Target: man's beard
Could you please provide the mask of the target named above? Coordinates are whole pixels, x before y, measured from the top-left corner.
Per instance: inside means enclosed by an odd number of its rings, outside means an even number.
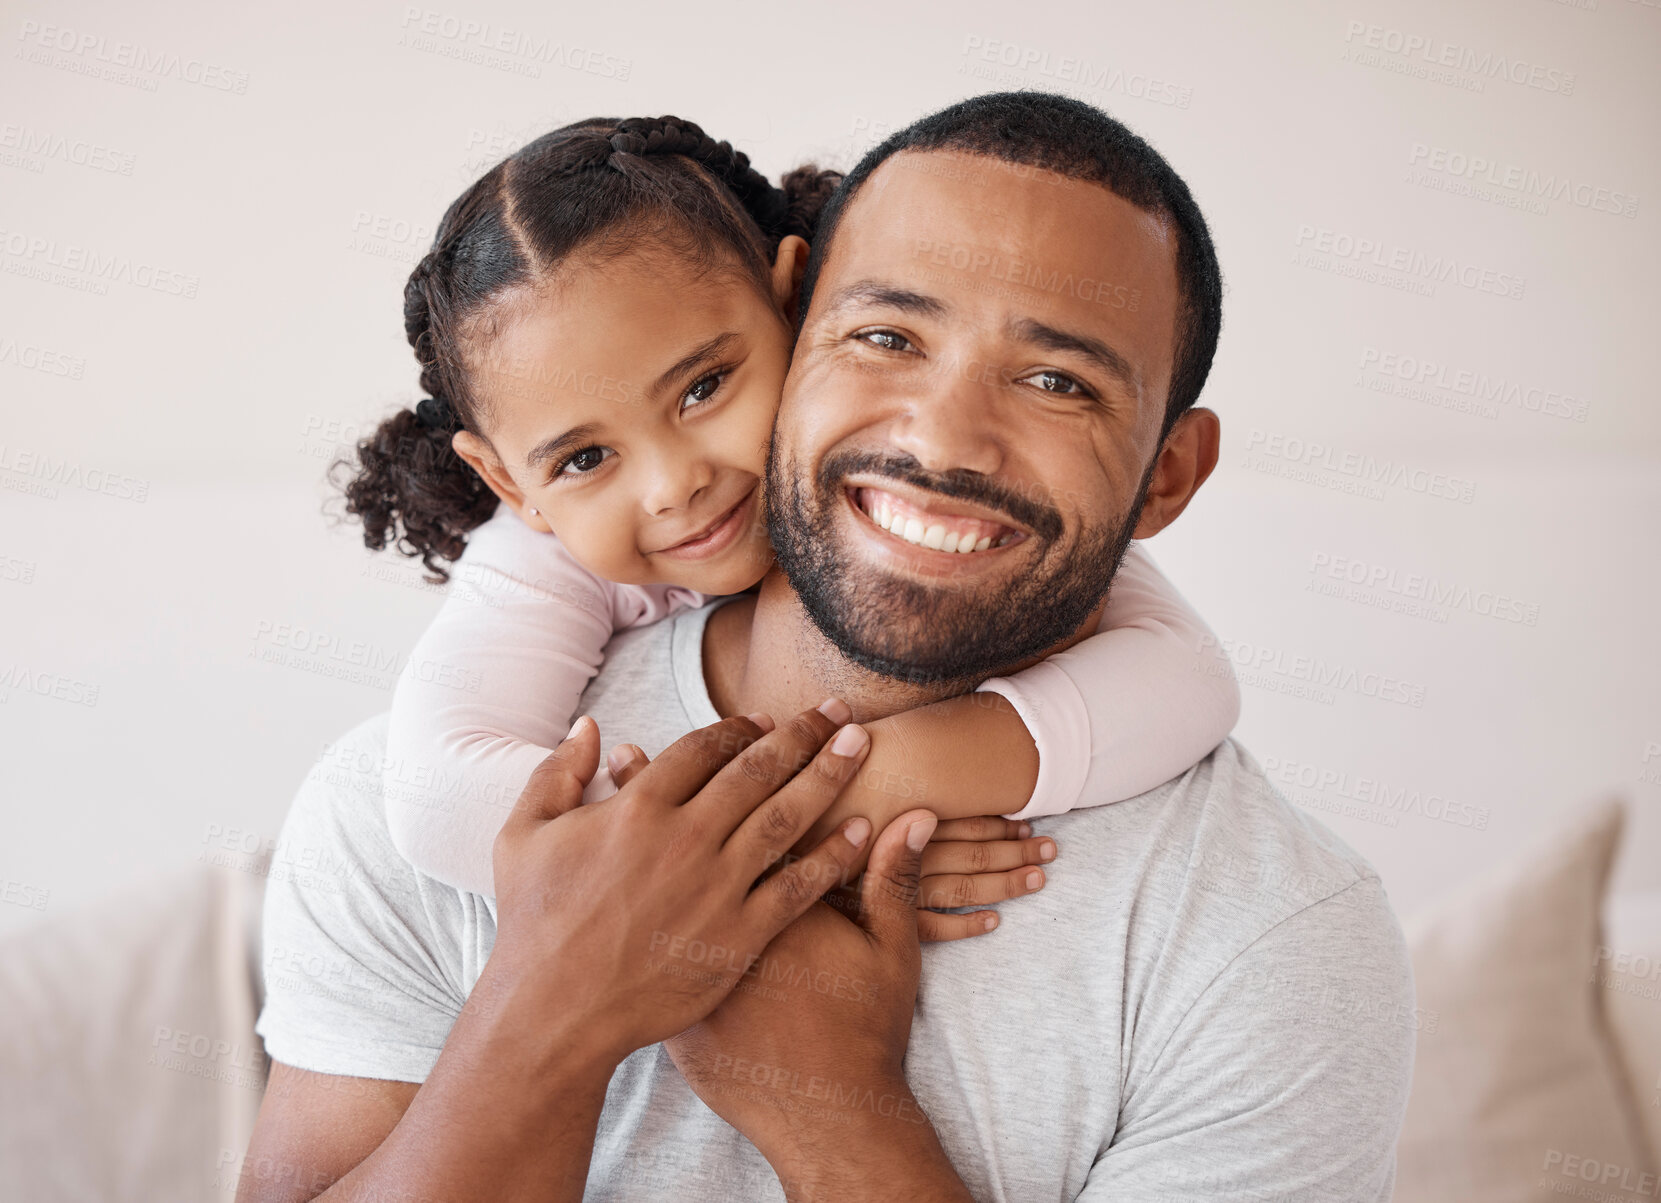
[[[778,563],[819,631],[849,661],[884,677],[921,685],[958,684],[969,686],[1040,655],[1075,633],[1104,597],[1132,536],[1153,470],[1151,462],[1128,514],[1121,521],[1083,528],[1068,547],[1060,543],[1065,524],[1056,509],[1001,487],[983,474],[962,470],[939,473],[926,472],[911,456],[854,451],[833,454],[824,461],[809,495],[793,462],[783,458],[775,438],[767,469],[767,525]],[[937,585],[900,576],[849,572],[850,555],[841,547],[835,518],[849,474],[886,476],[942,496],[968,500],[1008,515],[1028,527],[1028,568],[1014,577],[956,588],[948,575]]]

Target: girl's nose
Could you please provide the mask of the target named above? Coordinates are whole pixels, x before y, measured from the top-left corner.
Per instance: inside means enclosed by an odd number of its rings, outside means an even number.
[[[708,486],[715,474],[713,465],[701,456],[678,454],[671,450],[655,456],[642,497],[642,506],[653,517],[691,506]]]

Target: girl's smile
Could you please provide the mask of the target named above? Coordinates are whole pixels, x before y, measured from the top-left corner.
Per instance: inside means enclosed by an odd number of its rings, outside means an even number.
[[[754,524],[758,512],[759,480],[754,480],[741,499],[713,520],[682,540],[647,555],[662,555],[685,561],[709,559],[724,552],[748,529]]]

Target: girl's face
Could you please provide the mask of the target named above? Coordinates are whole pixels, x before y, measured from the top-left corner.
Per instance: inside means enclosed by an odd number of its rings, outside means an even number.
[[[783,315],[807,244],[792,237],[781,246],[770,298],[737,269],[709,273],[662,246],[648,245],[602,261],[580,253],[561,266],[551,281],[504,307],[500,328],[485,332],[483,353],[468,366],[490,442],[463,431],[455,436],[455,448],[531,527],[552,531],[583,565],[602,578],[625,584],[676,584],[711,594],[737,593],[759,580],[773,560],[764,525],[762,480],[773,423],[791,355],[791,331]]]

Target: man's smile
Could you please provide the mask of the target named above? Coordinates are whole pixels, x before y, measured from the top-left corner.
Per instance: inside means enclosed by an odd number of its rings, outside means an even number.
[[[1015,547],[1029,540],[1029,532],[989,516],[986,507],[918,488],[891,478],[882,478],[882,485],[862,483],[858,475],[845,479],[840,490],[854,534],[869,551],[864,553],[886,568],[937,581],[947,575],[961,579],[966,572],[977,577],[989,571],[1001,576]]]
[[[964,505],[943,498],[926,502],[915,496],[903,496],[892,489],[853,485],[849,490],[856,507],[884,532],[915,546],[957,554],[982,552],[1023,540],[1026,534],[1009,525],[959,512]]]

